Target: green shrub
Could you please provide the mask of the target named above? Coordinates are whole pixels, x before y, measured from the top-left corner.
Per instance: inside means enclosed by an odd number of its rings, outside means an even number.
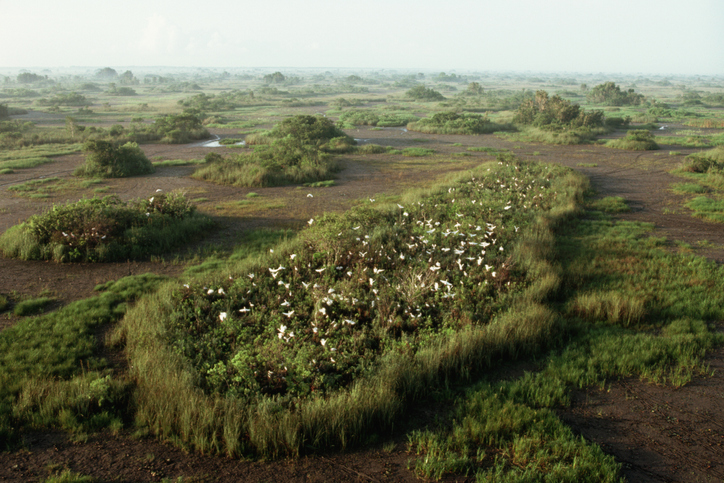
[[[546,91],[540,90],[535,93],[535,98],[526,100],[521,103],[512,122],[524,125],[531,125],[539,128],[556,129],[560,130],[584,127],[589,128],[599,127],[603,125],[604,116],[602,111],[584,111],[577,105],[557,95],[550,97]]]
[[[654,136],[650,131],[644,130],[630,130],[624,138],[606,141],[606,146],[618,149],[624,149],[641,151],[642,150],[655,150],[659,149],[659,145],[654,141]]]
[[[0,250],[7,256],[28,260],[46,259],[61,262],[87,261],[98,262],[134,259],[145,259],[152,255],[164,254],[194,237],[200,236],[213,225],[210,219],[195,212],[195,207],[180,193],[157,194],[149,199],[136,200],[126,203],[114,196],[86,199],[64,205],[56,205],[44,214],[31,216],[26,222],[10,228],[0,236]]]
[[[94,178],[98,177],[107,178],[126,177],[153,173],[155,169],[150,161],[136,143],[128,143],[121,145],[108,141],[95,140],[86,142],[83,147],[86,157],[85,163],[75,170],[74,175],[82,177],[89,177]]]
[[[303,144],[290,136],[273,141],[270,145],[260,146],[252,152],[237,154],[233,156],[219,159],[204,166],[194,172],[193,177],[220,184],[249,187],[257,187],[278,186],[288,184],[298,184],[328,179],[339,169],[338,163],[329,155],[313,145]]]
[[[336,127],[333,121],[328,118],[320,116],[302,115],[296,115],[283,121],[275,126],[268,136],[275,138],[282,138],[289,136],[303,144],[319,145],[329,141],[335,138],[343,138],[348,137],[342,130]],[[352,139],[350,144],[355,144]]]
[[[490,121],[486,116],[482,116],[475,114],[458,113],[449,111],[450,112],[439,112],[428,118],[424,118],[408,124],[407,129],[411,131],[415,131],[432,134],[481,134],[495,132],[513,128],[511,126],[499,124]]]
[[[405,96],[409,98],[426,101],[440,101],[445,100],[445,97],[440,93],[430,88],[427,88],[423,85],[418,85],[406,91]]]

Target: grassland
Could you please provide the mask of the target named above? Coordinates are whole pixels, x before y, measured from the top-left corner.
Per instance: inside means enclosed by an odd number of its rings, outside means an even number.
[[[13,326],[0,332],[3,351],[0,409],[0,439],[4,448],[17,448],[27,432],[63,429],[80,443],[93,431],[138,432],[205,454],[271,459],[368,447],[402,437],[412,473],[425,478],[472,476],[479,481],[620,481],[625,469],[599,445],[576,436],[557,414],[569,407],[575,389],[606,386],[626,377],[677,389],[711,374],[705,358],[723,342],[715,322],[722,319],[722,268],[702,258],[672,253],[669,241],[652,235],[652,226],[611,218],[631,210],[621,196],[591,197],[584,177],[559,166],[525,161],[510,154],[524,144],[604,144],[626,151],[673,145],[687,156],[676,173],[686,179],[671,188],[696,217],[722,222],[720,151],[691,152],[720,145],[720,119],[705,107],[684,106],[686,99],[652,82],[638,82],[647,100],[639,105],[613,106],[587,98],[577,87],[556,86],[563,97],[581,105],[575,113],[599,111],[610,121],[594,127],[568,125],[541,115],[529,124],[515,122],[517,112],[544,86],[532,79],[520,80],[523,91],[500,79],[468,88],[456,81],[427,83],[446,97],[435,102],[404,97],[419,80],[383,74],[373,83],[337,82],[323,77],[266,85],[256,78],[210,79],[193,88],[194,81],[150,82],[133,86],[136,96],[120,96],[86,86],[87,107],[65,105],[63,96],[41,93],[50,104],[36,103],[43,87],[2,91],[13,108],[43,111],[55,119],[2,126],[0,169],[14,199],[72,195],[101,183],[99,179],[80,181],[62,173],[40,179],[20,176],[82,148],[81,140],[137,141],[157,167],[196,178],[195,193],[202,210],[224,223],[243,225],[242,235],[221,236],[189,253],[184,274],[173,281],[150,275],[125,278],[98,287],[97,295],[68,305],[49,294],[0,294],[0,308]],[[349,188],[350,178],[331,180],[342,165],[364,177],[374,170],[389,178],[414,170],[420,188],[369,196],[349,203],[353,210],[309,218],[305,229],[288,225],[256,230],[264,216],[297,210],[300,197],[313,204]],[[215,156],[151,147],[150,143],[190,140],[170,130],[155,138],[149,125],[181,122],[188,115],[196,138],[208,129],[235,143],[245,138],[252,147],[220,148]],[[356,147],[344,139],[289,143],[289,133],[270,135],[288,119],[334,117],[351,137],[376,137]],[[67,230],[57,227],[54,237],[24,250],[60,260],[101,259],[97,251],[84,255],[56,245]],[[324,172],[292,173],[272,162],[294,150],[328,164]],[[445,164],[465,166],[465,172],[433,184],[438,168]],[[123,350],[129,367],[122,370],[100,355]],[[296,199],[271,187],[290,183],[306,187]],[[418,420],[421,407],[435,408],[435,422]],[[660,131],[650,131],[674,120],[691,128]],[[17,244],[19,228],[4,232],[3,244]],[[518,364],[531,370],[502,378],[499,373]],[[528,152],[552,160],[547,145]],[[132,242],[146,259],[154,249]],[[262,166],[272,174],[241,173]],[[216,190],[241,187],[222,198]],[[113,191],[119,188],[104,182],[98,189]],[[703,95],[717,89],[697,84]],[[142,216],[154,201],[147,195]],[[97,333],[114,330],[101,341]],[[159,238],[179,238],[165,231]]]

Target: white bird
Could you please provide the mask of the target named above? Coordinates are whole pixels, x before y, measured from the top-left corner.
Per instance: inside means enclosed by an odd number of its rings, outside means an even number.
[[[311,226],[314,221],[313,219],[310,219],[307,223]]]
[[[314,196],[310,193],[306,196],[311,198]]]
[[[294,314],[294,310],[292,310],[288,312],[282,312],[283,314],[284,315],[288,317],[289,318]]]
[[[225,312],[221,312],[219,315],[220,321],[224,322],[223,321],[227,318],[227,313]]]

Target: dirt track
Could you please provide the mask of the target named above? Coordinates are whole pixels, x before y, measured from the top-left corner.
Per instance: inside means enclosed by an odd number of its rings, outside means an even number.
[[[710,359],[716,376],[696,381],[680,389],[660,388],[629,379],[612,385],[609,393],[594,389],[576,394],[572,407],[559,415],[579,433],[600,445],[625,465],[625,473],[630,481],[722,481],[724,477],[724,426],[720,425],[724,414],[723,350]],[[160,481],[162,477],[194,476],[201,481],[416,481],[406,467],[409,456],[400,440],[393,451],[374,450],[269,463],[249,463],[186,453],[152,440],[138,440],[125,436],[97,435],[84,444],[72,444],[63,433],[28,435],[28,451],[0,454],[0,481],[34,481],[47,474],[45,464],[61,463],[79,472],[114,481]],[[466,146],[486,146],[509,149],[522,158],[561,163],[587,174],[598,196],[623,196],[633,209],[620,218],[655,223],[657,236],[667,236],[671,250],[678,250],[675,240],[691,244],[693,252],[724,263],[724,227],[695,219],[681,207],[684,197],[672,193],[668,186],[681,180],[667,173],[683,159],[667,154],[672,147],[663,146],[660,151],[641,153],[614,150],[598,146],[560,147],[507,142],[492,136],[433,136],[393,129],[373,131],[363,129],[349,134],[381,145],[426,147],[443,154],[462,152]],[[343,159],[344,168],[334,187],[317,189],[273,188],[252,190],[274,203],[267,209],[238,214],[215,208],[244,198],[250,189],[219,187],[188,178],[192,167],[160,168],[153,176],[111,181],[109,192],[126,199],[150,195],[157,189],[183,189],[205,199],[199,208],[217,217],[225,224],[210,243],[231,244],[243,231],[261,226],[294,227],[326,211],[345,210],[359,201],[385,193],[399,192],[400,187],[413,186],[431,177],[427,168],[432,158],[413,158],[405,170],[394,171],[386,166],[387,154],[366,160],[352,155]],[[39,262],[24,262],[0,258],[0,293],[35,295],[44,290],[65,302],[89,296],[95,284],[134,273],[152,272],[177,275],[182,265],[148,262],[73,266]],[[2,231],[53,202],[65,201],[62,194],[39,202],[13,196],[6,186],[41,176],[69,177],[81,156],[66,156],[51,164],[0,177],[0,227]],[[204,157],[205,148],[145,145],[147,155],[171,159]],[[475,152],[447,164],[448,171],[463,170],[492,157]],[[12,319],[2,319],[0,326],[12,323]],[[598,165],[582,168],[581,163]]]

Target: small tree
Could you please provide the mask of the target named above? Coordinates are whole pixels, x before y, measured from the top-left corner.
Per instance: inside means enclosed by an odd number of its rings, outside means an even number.
[[[643,95],[635,93],[633,89],[624,92],[613,82],[610,81],[603,84],[597,85],[588,92],[587,99],[592,102],[611,106],[638,105],[642,104],[645,98]]]
[[[86,155],[85,163],[74,172],[75,176],[114,178],[148,174],[155,171],[154,167],[136,143],[128,143],[121,145],[108,141],[92,140],[85,143],[82,150]]]

